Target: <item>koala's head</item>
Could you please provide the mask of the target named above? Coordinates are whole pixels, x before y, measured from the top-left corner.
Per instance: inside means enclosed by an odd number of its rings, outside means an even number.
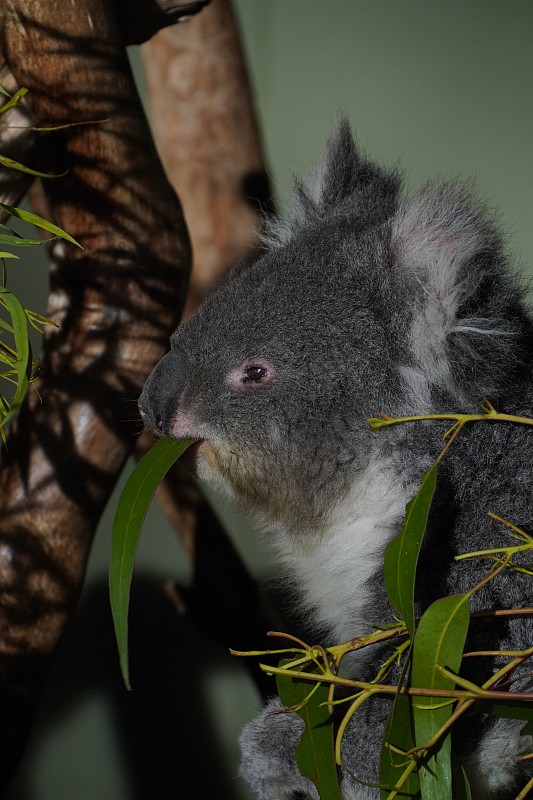
[[[152,371],[139,402],[145,424],[162,436],[199,439],[194,455],[199,475],[277,519],[290,507],[303,520],[327,512],[368,463],[375,439],[365,420],[379,413],[428,413],[435,393],[456,405],[497,395],[525,357],[526,322],[514,284],[509,277],[492,221],[462,185],[427,186],[411,201],[400,201],[398,174],[381,170],[358,155],[347,122],[340,123],[312,189],[297,185],[294,212],[286,219],[273,224],[266,235],[267,252],[254,263],[236,268],[224,285],[171,337],[171,350]]]

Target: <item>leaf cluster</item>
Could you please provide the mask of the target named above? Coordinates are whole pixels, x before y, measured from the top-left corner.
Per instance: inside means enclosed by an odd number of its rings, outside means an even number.
[[[278,692],[288,712],[298,713],[305,721],[305,730],[296,754],[301,772],[315,783],[321,800],[341,800],[336,767],[342,764],[341,743],[350,719],[367,700],[377,694],[391,698],[391,706],[380,757],[380,790],[383,800],[407,796],[430,800],[468,800],[471,795],[466,776],[452,754],[450,732],[456,721],[476,703],[482,703],[484,712],[521,719],[528,723],[522,732],[533,732],[533,693],[502,691],[500,687],[517,666],[533,656],[533,648],[512,652],[468,653],[476,657],[505,656],[508,662],[479,687],[459,675],[470,621],[469,600],[473,593],[504,569],[522,569],[512,560],[517,553],[533,550],[533,538],[513,524],[501,519],[518,545],[464,554],[458,558],[488,558],[493,564],[486,577],[467,592],[437,599],[417,620],[414,601],[417,563],[436,486],[438,465],[449,445],[467,422],[515,422],[533,426],[533,419],[509,417],[488,405],[480,415],[450,414],[398,419],[387,417],[370,421],[375,428],[421,419],[449,419],[453,421],[445,448],[425,475],[416,496],[407,504],[403,530],[387,547],[385,558],[386,589],[391,603],[400,613],[400,617],[369,634],[329,648],[308,644],[291,635],[277,632],[268,634],[284,640],[285,646],[274,650],[231,653],[241,656],[282,656],[279,666],[261,663],[261,669],[276,676]],[[109,578],[111,602],[123,676],[129,689],[127,634],[128,601],[135,553],[143,520],[157,486],[174,462],[192,442],[160,439],[131,473],[120,499],[115,517]],[[348,679],[341,674],[341,661],[349,653],[386,643],[392,648],[391,654],[371,681]],[[525,800],[533,790],[533,778],[519,793],[515,800]],[[341,705],[342,720],[335,730],[332,710]],[[504,614],[533,614],[533,609],[508,609]],[[340,699],[335,693],[341,686],[344,694]],[[392,680],[399,670],[400,680]]]
[[[506,547],[463,554],[458,559],[486,558],[492,561],[492,568],[484,579],[467,592],[441,598],[431,604],[418,621],[415,614],[414,593],[418,558],[436,486],[438,465],[448,446],[466,423],[476,421],[533,423],[533,419],[509,417],[488,405],[479,415],[455,414],[432,415],[398,419],[387,417],[369,420],[374,428],[421,419],[450,419],[455,423],[447,435],[449,442],[424,477],[416,496],[407,504],[404,526],[399,535],[388,544],[385,557],[385,582],[390,603],[400,612],[401,617],[371,634],[328,648],[309,645],[287,634],[270,633],[290,640],[292,646],[276,650],[233,654],[250,656],[283,655],[284,661],[277,667],[261,663],[261,669],[276,675],[278,691],[289,712],[297,712],[306,722],[305,734],[296,753],[301,772],[315,782],[321,800],[341,800],[337,777],[331,770],[332,763],[342,765],[341,742],[350,719],[367,700],[376,694],[391,697],[391,708],[383,740],[380,762],[380,792],[383,800],[392,800],[397,797],[418,797],[422,800],[468,800],[471,796],[467,778],[451,749],[451,730],[456,721],[476,703],[482,703],[484,713],[527,721],[522,733],[531,733],[533,729],[533,693],[502,691],[498,688],[517,666],[533,656],[533,647],[514,652],[467,653],[473,657],[504,656],[508,662],[479,687],[459,675],[470,622],[469,601],[474,592],[504,569],[517,569],[528,574],[533,573],[513,561],[515,554],[533,550],[533,538],[514,524],[490,514],[509,528],[511,537],[520,543]],[[340,666],[345,654],[385,643],[392,644],[392,653],[371,681],[348,679],[341,675]],[[348,706],[334,735],[333,708],[336,704]],[[533,778],[517,793],[516,800],[525,800],[533,791]],[[499,614],[533,614],[533,609],[507,609]],[[340,687],[351,690],[351,694],[338,700],[334,692]],[[395,681],[390,678],[395,665],[399,665],[400,679]],[[325,708],[330,716],[324,720]]]
[[[30,326],[41,333],[47,325],[55,325],[54,321],[23,306],[14,294],[7,289],[7,260],[20,260],[16,251],[22,247],[31,247],[43,245],[60,238],[79,246],[71,236],[56,225],[29,211],[0,202],[0,217],[7,219],[16,218],[25,223],[36,226],[51,235],[46,239],[34,239],[23,236],[4,222],[0,222],[0,254],[1,276],[0,299],[0,378],[5,388],[0,394],[0,435],[5,443],[5,427],[20,405],[35,374],[37,364],[33,361],[29,338]],[[30,168],[0,153],[0,167],[24,173],[33,177],[56,178],[61,176],[44,173]],[[19,104],[27,93],[27,89],[21,88],[12,96],[0,85],[0,94],[8,98],[0,108],[0,119],[5,113]],[[0,123],[0,127],[8,126]]]

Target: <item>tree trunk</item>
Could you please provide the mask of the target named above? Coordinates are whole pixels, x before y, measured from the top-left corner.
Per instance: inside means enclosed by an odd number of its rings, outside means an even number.
[[[182,201],[193,246],[193,269],[184,317],[188,316],[236,262],[255,253],[263,212],[271,211],[271,194],[238,31],[230,0],[212,0],[211,4],[190,23],[162,30],[141,48],[149,92],[153,134],[167,174]]]
[[[78,595],[93,532],[118,475],[133,447],[139,427],[135,402],[149,371],[166,350],[169,333],[178,321],[184,298],[190,262],[189,241],[179,202],[166,179],[152,142],[137,95],[112,9],[106,0],[77,0],[76,4],[53,0],[13,0],[2,9],[2,51],[18,86],[29,87],[28,101],[35,124],[41,127],[83,122],[65,130],[39,134],[40,165],[56,172],[69,169],[65,178],[43,183],[53,220],[77,238],[84,250],[62,243],[53,244],[49,314],[62,325],[46,337],[39,378],[11,428],[0,468],[0,754],[0,784],[7,784],[23,744],[45,663],[55,646]]]

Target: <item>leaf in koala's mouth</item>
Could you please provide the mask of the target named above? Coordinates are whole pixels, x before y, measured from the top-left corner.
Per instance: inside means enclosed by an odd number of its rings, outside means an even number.
[[[134,561],[139,537],[143,522],[155,491],[169,469],[196,440],[192,439],[174,440],[162,438],[150,449],[138,463],[127,480],[118,502],[112,532],[112,544],[109,571],[109,582],[110,598],[122,673],[126,687],[130,688],[128,661],[128,613],[130,589]]]

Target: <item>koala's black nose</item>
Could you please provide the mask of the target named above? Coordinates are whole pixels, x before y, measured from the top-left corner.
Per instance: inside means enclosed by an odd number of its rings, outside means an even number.
[[[170,351],[156,366],[148,378],[146,382],[138,403],[141,416],[146,427],[162,435],[167,431],[178,406],[178,401],[185,384],[187,371],[187,360],[175,351]]]

